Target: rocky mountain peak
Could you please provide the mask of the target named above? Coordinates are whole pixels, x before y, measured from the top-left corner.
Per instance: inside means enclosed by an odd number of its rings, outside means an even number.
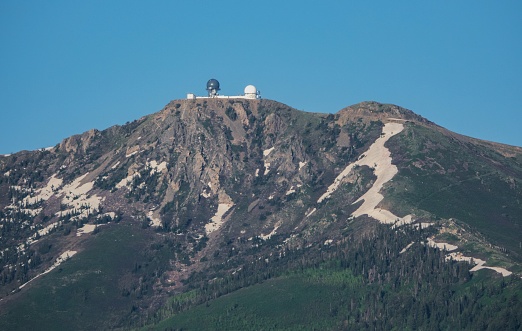
[[[101,130],[92,130],[66,139],[50,150],[20,153],[0,158],[0,271],[3,293],[23,291],[60,264],[76,261],[96,250],[98,239],[109,248],[116,241],[135,254],[132,258],[118,255],[117,247],[112,252],[120,258],[106,257],[115,265],[127,261],[113,286],[136,307],[131,314],[152,310],[167,296],[199,288],[207,290],[222,280],[255,282],[249,273],[252,269],[281,271],[286,266],[295,267],[307,254],[313,262],[325,256],[344,256],[351,241],[363,251],[368,238],[404,236],[396,240],[386,239],[384,260],[399,259],[406,254],[426,254],[422,247],[436,247],[441,250],[439,261],[482,261],[477,270],[488,268],[504,276],[521,272],[522,251],[519,246],[522,206],[522,166],[520,149],[486,143],[454,134],[399,106],[365,102],[345,108],[334,114],[306,113],[272,100],[207,98],[171,101],[160,111],[123,125]],[[376,270],[364,267],[365,277],[377,281]]]
[[[344,119],[366,118],[372,120],[379,120],[398,119],[426,124],[434,124],[421,116],[409,110],[396,105],[379,103],[374,101],[366,101],[345,108],[339,111],[338,114],[341,121]]]

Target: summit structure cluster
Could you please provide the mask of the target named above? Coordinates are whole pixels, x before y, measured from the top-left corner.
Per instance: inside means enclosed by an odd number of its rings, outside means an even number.
[[[206,89],[208,93],[208,96],[197,96],[192,93],[187,93],[187,99],[200,99],[215,98],[234,99],[238,98],[243,99],[261,99],[260,93],[254,85],[247,85],[244,90],[244,94],[236,96],[229,96],[221,95],[218,93],[220,90],[220,84],[218,80],[215,79],[211,79],[207,82]]]

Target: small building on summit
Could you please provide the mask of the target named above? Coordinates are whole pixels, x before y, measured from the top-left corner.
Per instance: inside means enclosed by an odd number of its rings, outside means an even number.
[[[244,90],[244,95],[232,96],[219,95],[220,88],[220,84],[218,80],[211,78],[207,83],[206,89],[209,95],[205,97],[197,96],[192,93],[187,93],[187,99],[199,99],[216,98],[233,99],[231,98],[250,99],[261,99],[260,93],[254,85],[247,85]]]

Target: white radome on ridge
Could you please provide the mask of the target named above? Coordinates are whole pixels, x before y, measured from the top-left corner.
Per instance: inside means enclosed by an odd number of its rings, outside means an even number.
[[[253,85],[247,85],[244,90],[244,92],[245,94],[250,93],[256,93],[257,91],[256,87]]]
[[[253,85],[247,85],[244,90],[244,95],[245,97],[249,97],[256,98],[258,92],[256,87]]]

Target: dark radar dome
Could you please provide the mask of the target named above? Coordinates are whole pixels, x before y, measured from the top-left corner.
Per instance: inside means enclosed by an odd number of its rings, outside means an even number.
[[[220,86],[219,82],[215,79],[210,79],[207,83],[207,90],[220,90]]]
[[[207,89],[219,89],[220,84],[219,83],[216,79],[210,79],[207,83]]]

